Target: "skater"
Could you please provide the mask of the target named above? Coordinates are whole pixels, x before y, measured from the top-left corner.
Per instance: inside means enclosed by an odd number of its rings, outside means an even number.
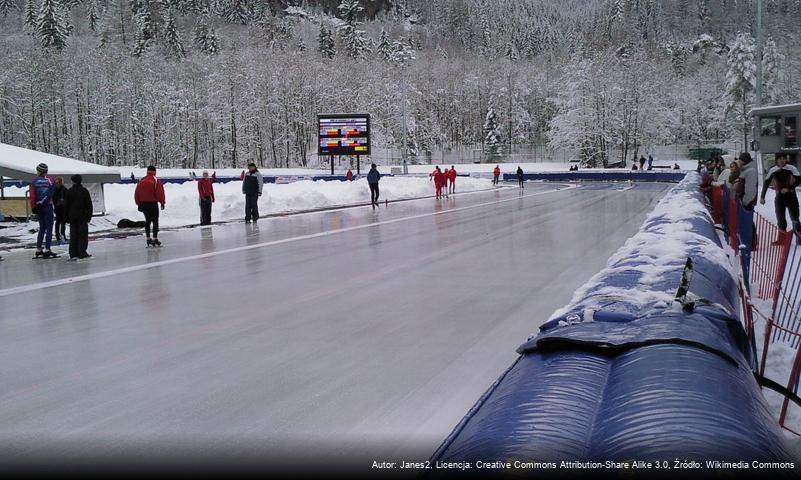
[[[248,165],[248,171],[244,174],[242,187],[242,191],[245,196],[245,223],[257,222],[259,218],[258,201],[262,194],[263,188],[263,179],[262,174],[258,170],[255,163],[251,162]]]
[[[349,168],[346,174],[346,177],[347,181],[352,181],[354,176],[352,170],[350,169]]]
[[[498,185],[499,179],[501,172],[501,171],[498,165],[497,164],[493,171],[493,180],[492,184],[494,185]]]
[[[644,170],[644,166],[646,162],[646,160],[644,156],[641,156],[639,160],[640,169],[641,171]]]
[[[367,180],[369,187],[371,195],[371,204],[373,208],[378,207],[379,191],[379,182],[381,177],[380,173],[377,169],[377,166],[373,163],[367,175]]]
[[[143,213],[145,218],[145,231],[147,239],[147,247],[151,246],[160,247],[161,243],[158,238],[159,228],[159,203],[161,210],[164,210],[166,201],[164,189],[163,185],[156,176],[156,167],[152,165],[147,167],[147,175],[140,180],[135,191],[135,201],[138,207],[139,211]],[[151,240],[151,225],[153,235]]]
[[[519,184],[519,188],[523,189],[524,187],[524,173],[521,167],[519,165],[516,172],[516,174]]]
[[[215,203],[215,198],[213,184],[216,179],[216,171],[210,178],[207,170],[203,170],[201,179],[198,182],[199,203],[201,212],[200,221],[200,225],[202,226],[211,224],[212,203]]]
[[[437,199],[440,199],[442,196],[442,191],[443,185],[446,180],[444,175],[439,166],[435,166],[435,168],[430,175],[433,180],[435,188],[435,194]]]
[[[449,193],[455,193],[455,183],[457,176],[457,171],[456,171],[454,166],[452,165],[450,170],[448,170]]]
[[[680,170],[680,167],[678,163],[674,163],[673,168],[673,170]]]
[[[776,159],[776,165],[770,169],[765,179],[760,197],[760,204],[765,204],[767,190],[771,185],[776,191],[774,206],[779,229],[783,232],[787,230],[787,223],[786,214],[788,210],[795,235],[801,236],[801,224],[799,224],[799,204],[795,189],[801,182],[801,175],[794,165],[788,165],[786,155],[778,155]],[[781,243],[779,238],[773,244]]]
[[[93,205],[89,191],[82,184],[82,175],[76,174],[70,178],[73,184],[66,194],[65,209],[68,220],[70,224],[70,230],[69,253],[70,259],[82,259],[92,257],[87,251],[88,247],[88,225],[91,220],[93,212]]]
[[[61,245],[62,239],[66,242],[67,238],[65,233],[66,229],[66,223],[68,223],[66,216],[65,202],[67,190],[62,177],[56,177],[53,198],[55,221],[55,234],[57,243]]]
[[[649,153],[647,162],[648,166],[648,171],[654,170],[653,169],[653,162],[654,160],[651,154],[650,155]]]
[[[134,182],[136,182],[136,179],[134,173],[132,172],[130,176],[132,184]]]
[[[638,169],[636,162],[635,161],[632,165],[632,166],[631,170],[633,171],[637,171]]]
[[[41,162],[36,168],[38,175],[30,184],[29,188],[30,202],[32,212],[38,216],[39,228],[37,239],[35,258],[54,258],[58,256],[51,251],[52,233],[54,218],[54,207],[52,198],[54,193],[55,183],[51,177],[47,176],[48,166]]]

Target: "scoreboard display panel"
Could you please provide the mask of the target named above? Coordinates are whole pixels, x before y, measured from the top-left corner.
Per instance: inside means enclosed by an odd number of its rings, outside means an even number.
[[[369,114],[320,114],[318,118],[319,132],[318,155],[370,155],[370,119]]]

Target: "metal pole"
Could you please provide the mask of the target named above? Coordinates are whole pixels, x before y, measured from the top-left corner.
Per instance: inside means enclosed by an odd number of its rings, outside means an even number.
[[[756,64],[757,68],[756,91],[755,105],[757,108],[762,106],[762,88],[763,78],[762,65],[763,49],[762,26],[762,0],[757,0],[757,41]]]
[[[331,175],[334,175],[334,155],[331,155],[330,158],[330,165]]]
[[[360,173],[360,155],[356,155],[357,163],[357,175],[361,174]]]
[[[402,119],[403,123],[402,138],[403,143],[401,152],[403,167],[403,173],[408,175],[407,156],[407,149],[408,145],[407,134],[407,108],[406,104],[407,100],[406,85],[406,69],[405,62],[401,64],[402,101]]]

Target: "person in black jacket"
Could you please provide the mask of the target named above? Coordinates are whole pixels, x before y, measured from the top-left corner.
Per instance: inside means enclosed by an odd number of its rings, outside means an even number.
[[[53,199],[55,219],[55,230],[56,240],[59,244],[62,239],[67,240],[66,233],[66,225],[68,222],[66,215],[65,202],[67,189],[64,185],[63,178],[58,176],[55,180],[55,185],[52,199]]]
[[[799,223],[799,204],[795,189],[801,182],[801,175],[796,167],[787,163],[787,157],[783,155],[776,156],[776,165],[770,169],[764,180],[762,191],[760,197],[760,203],[764,205],[766,202],[766,194],[769,187],[773,186],[776,191],[774,205],[779,229],[782,231],[787,231],[787,225],[786,212],[790,212],[789,213],[794,231],[801,233],[801,223]],[[779,240],[774,243],[778,244]]]
[[[519,188],[523,189],[524,187],[524,173],[521,167],[519,165],[516,172],[516,174],[519,184]]]
[[[93,211],[93,206],[91,197],[88,191],[82,184],[82,176],[77,174],[71,177],[73,185],[66,194],[66,200],[65,209],[67,218],[70,224],[70,230],[69,253],[70,259],[81,259],[92,256],[87,253],[88,245],[88,225],[92,217]]]

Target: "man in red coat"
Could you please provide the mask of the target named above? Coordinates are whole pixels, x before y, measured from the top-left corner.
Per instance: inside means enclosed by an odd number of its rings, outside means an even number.
[[[139,210],[145,215],[145,231],[147,239],[147,246],[161,246],[158,236],[159,226],[158,222],[159,216],[159,203],[163,211],[166,203],[163,184],[157,179],[155,166],[151,165],[147,167],[147,175],[140,180],[135,191],[135,201]],[[152,226],[153,237],[151,241],[151,224]]]
[[[438,199],[442,197],[442,189],[446,180],[445,174],[440,170],[439,166],[436,166],[434,171],[430,175],[433,179],[435,187],[436,193],[436,198]]]
[[[447,171],[448,176],[449,192],[450,193],[455,193],[455,181],[457,177],[457,171],[456,171],[454,166],[452,165],[450,170]]]
[[[347,181],[352,181],[354,176],[352,170],[350,169],[349,168],[346,174],[346,177]]]
[[[501,171],[498,165],[497,164],[493,171],[493,185],[497,185],[499,180],[499,177],[501,173]]]
[[[200,224],[202,226],[211,224],[211,218],[212,204],[215,200],[213,184],[216,179],[216,171],[210,178],[207,171],[202,171],[202,178],[198,182],[199,201],[201,213]]]

